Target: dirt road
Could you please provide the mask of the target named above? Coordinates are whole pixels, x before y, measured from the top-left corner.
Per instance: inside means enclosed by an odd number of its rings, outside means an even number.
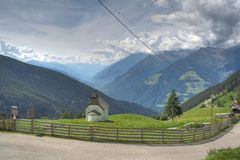
[[[240,124],[236,124],[230,131],[223,135],[219,138],[207,143],[187,145],[170,146],[170,145],[153,146],[143,145],[136,145],[118,144],[100,143],[88,142],[48,137],[39,137],[31,135],[20,134],[14,133],[8,133],[0,132],[0,159],[3,160],[200,160],[204,158],[209,150],[214,148],[231,147],[236,147],[240,146]]]

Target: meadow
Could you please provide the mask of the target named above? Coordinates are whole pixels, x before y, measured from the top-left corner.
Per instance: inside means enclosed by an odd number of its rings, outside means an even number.
[[[190,123],[210,123],[211,119],[211,102],[210,100],[206,100],[206,101],[202,103],[190,110],[186,112],[184,112],[182,116],[178,117],[175,118],[174,121],[168,120],[165,121],[161,120],[154,119],[154,118],[136,114],[114,114],[109,116],[108,121],[102,122],[87,122],[85,118],[73,119],[58,119],[52,120],[46,119],[42,119],[42,121],[57,122],[66,123],[79,124],[95,126],[109,126],[129,128],[173,128],[177,127],[182,128],[185,124]],[[217,113],[226,113],[230,112],[230,107],[232,103],[232,98],[235,93],[233,92],[228,92],[230,93],[221,94],[217,95],[217,99],[215,104],[214,104],[212,109],[213,113],[213,123],[217,123],[218,122],[222,120],[216,118],[214,115]],[[221,106],[217,105],[221,104]]]

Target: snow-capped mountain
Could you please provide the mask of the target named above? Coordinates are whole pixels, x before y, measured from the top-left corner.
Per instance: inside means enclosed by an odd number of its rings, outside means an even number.
[[[49,62],[53,62],[65,64],[79,64],[77,63],[86,64],[91,64],[108,65],[118,61],[129,55],[121,53],[116,53],[114,50],[110,49],[103,49],[95,50],[91,52],[87,53],[80,53],[79,55],[63,56],[46,53],[38,53],[34,51],[34,49],[28,46],[14,46],[16,45],[10,43],[3,40],[0,40],[0,54],[26,62],[31,61]]]

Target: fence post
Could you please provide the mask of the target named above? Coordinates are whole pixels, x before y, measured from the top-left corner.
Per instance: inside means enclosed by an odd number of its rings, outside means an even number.
[[[11,117],[8,121],[8,131],[11,131],[12,127],[12,122]]]
[[[50,123],[50,127],[51,135],[55,134],[54,133],[53,130],[54,132],[53,127],[53,123]]]
[[[89,131],[90,142],[91,141],[93,141],[93,126],[90,126]]]
[[[217,133],[219,133],[221,131],[220,126],[221,128],[221,123],[218,123],[217,126]]]
[[[183,139],[184,130],[182,128],[181,133],[181,140],[180,141],[184,143],[184,137]]]
[[[30,130],[32,134],[34,131],[34,123],[32,118],[30,124]]]
[[[118,141],[119,137],[119,130],[120,129],[116,128],[116,141]]]
[[[11,119],[11,129],[12,131],[16,131],[16,119]]]
[[[214,127],[215,126],[211,125],[211,138],[214,134]]]
[[[143,129],[140,129],[141,133],[141,142],[143,142]]]
[[[218,124],[215,124],[215,134],[219,133],[218,132]]]
[[[193,131],[193,142],[195,142],[195,136],[196,130],[195,129],[191,130]]]
[[[72,126],[68,125],[68,137],[70,137],[71,133],[71,127]]]
[[[219,131],[222,131],[222,121],[219,125]]]
[[[3,122],[3,130],[6,130],[6,124],[4,123],[6,123],[4,119],[3,118],[2,124]]]
[[[164,141],[164,130],[162,128],[162,144],[166,143]]]

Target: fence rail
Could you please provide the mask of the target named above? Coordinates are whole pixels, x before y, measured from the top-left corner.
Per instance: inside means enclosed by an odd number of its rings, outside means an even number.
[[[203,128],[189,129],[169,129],[147,128],[141,128],[137,129],[133,128],[123,128],[111,127],[91,126],[76,124],[57,123],[47,122],[36,120],[27,120],[19,119],[16,123],[16,128],[13,128],[13,131],[27,133],[55,136],[65,137],[83,140],[95,141],[114,142],[144,143],[168,144],[187,143],[199,141],[205,139],[212,137],[216,135],[226,128],[232,125],[231,120],[226,120],[220,123],[214,124]],[[11,121],[7,120],[0,120],[0,130],[11,130]]]

